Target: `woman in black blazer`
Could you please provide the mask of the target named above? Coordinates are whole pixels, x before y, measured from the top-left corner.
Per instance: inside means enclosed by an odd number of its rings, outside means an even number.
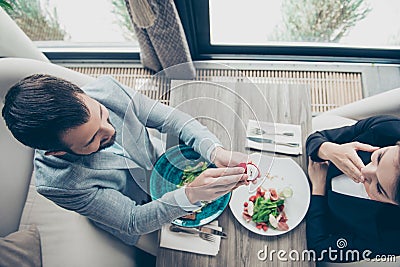
[[[309,176],[312,189],[311,201],[307,217],[307,241],[309,250],[315,251],[315,260],[320,261],[326,261],[341,262],[387,258],[400,254],[400,147],[397,143],[400,139],[400,119],[396,117],[383,115],[369,118],[358,122],[354,125],[335,129],[316,132],[309,136],[306,143],[307,154],[309,158]],[[365,198],[348,194],[335,192],[332,188],[332,181],[343,174],[350,178],[343,179],[353,179],[355,183],[350,183],[349,187],[362,183],[365,189]]]

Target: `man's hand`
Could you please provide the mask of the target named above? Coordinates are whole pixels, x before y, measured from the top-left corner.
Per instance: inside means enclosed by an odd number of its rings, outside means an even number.
[[[225,150],[224,148],[220,147],[216,147],[212,153],[211,156],[212,162],[218,167],[235,167],[239,165],[241,163],[245,163],[249,162],[249,157],[245,154],[240,152]],[[247,181],[243,181],[238,184],[234,189],[241,185],[245,185],[244,184],[248,185],[250,183]],[[256,184],[257,183],[257,179],[253,179],[251,183]],[[260,178],[261,174],[259,174]]]
[[[224,148],[220,147],[216,147],[212,153],[211,155],[211,159],[214,164],[218,167],[234,167],[243,162],[248,162],[248,155],[238,152],[225,150]]]
[[[343,144],[337,144],[329,142],[324,142],[320,147],[318,152],[318,156],[322,159],[331,161],[335,166],[345,174],[350,177],[355,183],[364,182],[364,178],[361,173],[361,168],[365,167],[365,165],[357,154],[357,150],[372,152],[380,148],[358,142],[354,142]]]
[[[186,186],[185,191],[189,201],[193,204],[199,201],[211,201],[231,191],[246,181],[248,177],[247,174],[244,174],[244,169],[240,167],[235,167],[233,168],[211,168],[206,170],[199,175],[194,181],[190,183]]]
[[[310,181],[312,185],[312,195],[325,195],[326,185],[326,177],[329,164],[330,163],[324,162],[316,162],[312,161],[309,157],[308,172],[308,174]]]

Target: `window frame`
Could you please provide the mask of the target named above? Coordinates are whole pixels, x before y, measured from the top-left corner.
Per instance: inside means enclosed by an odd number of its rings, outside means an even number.
[[[126,43],[66,43],[62,45],[55,45],[51,42],[41,41],[36,41],[34,42],[40,51],[51,61],[87,61],[100,62],[104,61],[129,62],[136,62],[140,61],[140,49],[136,46],[130,46]]]
[[[176,5],[184,28],[193,60],[215,60],[219,59],[228,60],[239,60],[237,59],[250,60],[297,61],[320,62],[340,62],[363,63],[377,63],[400,64],[400,48],[381,48],[345,47],[325,46],[317,45],[313,46],[309,45],[257,45],[253,46],[233,45],[211,45],[210,38],[209,0],[175,0]]]

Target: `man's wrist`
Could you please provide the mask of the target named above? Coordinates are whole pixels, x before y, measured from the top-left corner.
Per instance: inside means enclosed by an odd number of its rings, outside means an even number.
[[[176,190],[175,189],[174,196],[176,201],[179,206],[183,209],[190,212],[198,209],[201,207],[201,202],[198,202],[192,203],[188,198],[185,191],[185,189],[187,188],[183,187]]]
[[[215,163],[216,160],[218,155],[224,151],[225,149],[220,145],[216,145],[212,152],[211,151],[210,159],[212,163]]]
[[[194,196],[193,195],[193,190],[189,187],[185,187],[185,193],[187,197],[187,198],[192,205],[196,205],[194,204],[196,203],[200,200],[196,200]]]

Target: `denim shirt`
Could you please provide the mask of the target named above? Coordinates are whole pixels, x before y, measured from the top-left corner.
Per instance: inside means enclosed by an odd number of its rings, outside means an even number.
[[[61,156],[46,156],[42,150],[36,150],[34,162],[36,178],[36,187],[38,192],[62,207],[79,213],[86,216],[101,228],[109,232],[128,244],[135,244],[140,235],[160,229],[162,225],[186,214],[190,207],[183,209],[182,190],[167,193],[160,199],[146,203],[147,197],[146,193],[149,175],[156,160],[160,156],[150,140],[146,127],[154,128],[163,133],[178,135],[180,139],[204,157],[209,160],[213,149],[221,145],[218,139],[204,126],[185,113],[155,101],[121,84],[109,76],[103,76],[82,88],[87,94],[101,103],[109,110],[110,120],[117,131],[116,142],[123,147],[122,155],[111,151],[102,150],[92,154],[83,156],[68,154]]]

